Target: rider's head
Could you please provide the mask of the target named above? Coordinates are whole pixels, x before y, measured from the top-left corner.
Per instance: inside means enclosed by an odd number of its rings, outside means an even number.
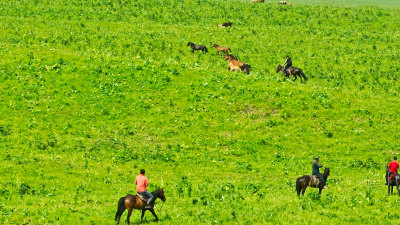
[[[319,161],[319,157],[317,155],[315,158],[316,161]]]
[[[143,169],[141,169],[140,172],[140,174],[144,175],[145,174],[145,170]]]
[[[289,58],[288,54],[286,57],[287,58]]]
[[[395,155],[394,160],[397,160],[397,157]]]

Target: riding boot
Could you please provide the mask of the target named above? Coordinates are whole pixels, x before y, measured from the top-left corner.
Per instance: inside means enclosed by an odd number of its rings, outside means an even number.
[[[149,199],[145,207],[147,209],[151,209],[152,208],[150,204],[151,200],[152,199]]]

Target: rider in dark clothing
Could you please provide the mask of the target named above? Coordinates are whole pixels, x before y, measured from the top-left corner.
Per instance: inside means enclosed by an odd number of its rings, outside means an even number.
[[[324,183],[324,179],[323,175],[319,172],[319,168],[323,167],[323,166],[318,164],[319,160],[319,157],[315,157],[315,161],[313,161],[312,166],[312,175],[316,175],[319,179],[321,184],[323,184]]]
[[[285,57],[287,58],[284,64],[282,65],[284,65],[284,69],[286,70],[290,68],[292,65],[292,59],[288,56]],[[285,65],[286,63],[286,67]]]

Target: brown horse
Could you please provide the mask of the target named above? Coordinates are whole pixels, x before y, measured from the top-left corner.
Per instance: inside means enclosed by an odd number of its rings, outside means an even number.
[[[296,183],[296,190],[299,197],[300,195],[300,193],[304,196],[305,191],[308,186],[315,188],[319,188],[319,194],[321,194],[323,188],[324,188],[327,179],[330,174],[330,172],[329,168],[325,168],[324,173],[322,174],[324,181],[325,182],[320,182],[320,181],[316,176],[312,175],[305,175],[301,177],[297,178]]]
[[[303,78],[307,81],[308,79],[304,73],[303,73],[302,69],[294,67],[289,67],[291,68],[285,69],[282,65],[278,65],[276,72],[277,73],[281,71],[282,71],[284,75],[288,78],[292,75],[295,77],[294,81],[297,80],[297,76],[299,76],[302,83],[302,78]]]
[[[228,55],[224,58],[225,62],[227,60],[229,60],[228,66],[228,70],[235,71],[241,70],[247,74],[249,74],[249,69],[250,71],[251,66],[245,63],[238,60],[233,56],[232,55]]]
[[[127,223],[130,224],[130,218],[133,209],[142,210],[141,220],[141,224],[143,222],[143,218],[146,210],[148,210],[153,214],[157,221],[158,221],[158,217],[155,213],[154,208],[155,203],[153,202],[158,198],[160,198],[164,203],[166,200],[163,189],[161,188],[156,191],[152,192],[154,199],[151,204],[151,208],[145,208],[146,204],[146,202],[142,200],[139,196],[135,195],[128,195],[125,197],[121,197],[118,204],[118,209],[116,213],[115,220],[118,224],[119,224],[121,216],[125,210],[126,209],[128,210]]]
[[[220,52],[225,52],[223,53],[228,54],[228,51],[231,51],[231,49],[227,47],[220,46],[216,44],[213,44],[212,47],[216,49],[218,55]]]
[[[400,175],[396,173],[397,174],[394,174],[390,179],[390,176],[388,176],[388,182],[389,180],[388,185],[389,183],[388,188],[388,195],[393,194],[393,189],[395,185],[398,191],[400,197]],[[389,173],[389,167],[387,167],[387,173]]]

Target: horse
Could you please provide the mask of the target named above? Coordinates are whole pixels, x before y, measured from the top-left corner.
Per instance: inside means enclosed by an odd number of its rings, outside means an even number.
[[[233,56],[228,54],[224,59],[225,61],[228,60],[229,60],[228,66],[228,70],[236,71],[240,69],[241,70],[245,72],[247,74],[249,74],[249,69],[250,71],[251,66],[245,63],[238,60]]]
[[[220,46],[216,44],[213,44],[212,47],[216,49],[218,55],[220,52],[225,52],[225,54],[228,54],[228,51],[231,51],[231,49],[227,47]]]
[[[130,224],[130,218],[133,209],[142,210],[141,219],[141,223],[143,222],[143,218],[146,211],[149,210],[153,215],[156,219],[157,221],[159,220],[156,214],[155,215],[154,207],[155,203],[153,202],[158,198],[160,198],[164,203],[166,200],[163,189],[161,188],[151,193],[154,197],[154,199],[151,204],[150,203],[151,208],[145,208],[146,204],[147,203],[143,200],[137,195],[130,195],[130,194],[125,197],[121,197],[119,200],[118,204],[118,208],[115,217],[115,221],[119,224],[121,216],[126,209],[128,210],[127,223]]]
[[[266,1],[264,0],[251,0],[251,2],[255,2],[264,3]]]
[[[188,42],[187,46],[191,46],[192,50],[192,52],[193,54],[195,50],[200,50],[204,53],[208,52],[207,48],[205,47],[207,46],[201,45],[197,45],[191,42]]]
[[[314,175],[305,175],[301,177],[297,178],[296,183],[296,187],[297,195],[300,196],[300,193],[304,196],[305,191],[308,186],[315,188],[319,188],[319,194],[321,194],[322,190],[324,187],[326,183],[327,179],[330,174],[330,170],[329,168],[325,168],[324,172],[322,175],[324,179],[324,182],[320,182],[320,180]]]
[[[282,5],[286,5],[287,3],[287,1],[280,1],[279,4]]]
[[[221,28],[226,27],[232,27],[232,23],[230,22],[225,23],[216,25]]]
[[[399,189],[400,183],[400,175],[396,173],[394,175],[390,176],[388,176],[388,195],[393,194],[393,188],[395,185],[398,191],[400,197],[400,187]],[[389,167],[387,167],[387,174],[389,174]]]
[[[278,65],[276,72],[277,73],[281,71],[282,71],[284,75],[288,78],[292,75],[295,77],[294,81],[297,80],[297,76],[299,76],[301,80],[301,82],[303,82],[302,79],[303,78],[307,81],[308,79],[304,73],[303,73],[302,69],[295,67],[291,67],[287,69],[283,69],[285,68],[281,65]]]

